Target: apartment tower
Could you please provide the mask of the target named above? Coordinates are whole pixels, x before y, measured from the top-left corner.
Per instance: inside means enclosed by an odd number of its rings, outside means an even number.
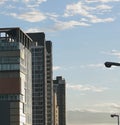
[[[57,75],[56,80],[53,80],[54,92],[56,92],[57,96],[57,105],[59,110],[58,113],[59,125],[66,125],[66,86],[65,88],[66,84],[65,79],[62,78],[62,76],[58,76]]]
[[[52,71],[52,45],[51,41],[46,41],[45,38],[45,34],[43,33],[27,33],[34,42],[34,44],[31,49],[32,53],[32,85],[33,91],[32,95],[33,99],[33,125],[53,125],[53,103],[52,98],[53,94],[52,89],[53,91]]]
[[[31,71],[32,67],[31,66],[31,54],[30,50],[32,42],[31,38],[26,34],[19,28],[0,28],[0,124],[3,125],[32,125],[32,82],[31,75],[32,77]]]
[[[53,107],[54,111],[53,109],[54,116],[53,114],[54,118],[53,117],[54,120],[53,125],[59,125],[59,107],[57,101],[57,94],[56,89],[54,89],[53,96],[53,105],[54,109]]]

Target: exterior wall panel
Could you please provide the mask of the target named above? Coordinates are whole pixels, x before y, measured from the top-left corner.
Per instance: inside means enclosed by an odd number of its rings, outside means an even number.
[[[21,89],[20,84],[20,78],[0,78],[0,94],[19,94],[20,92],[20,87]]]
[[[29,36],[33,39],[34,43],[34,44],[32,47],[32,76],[33,84],[32,82],[33,92],[33,96],[32,94],[33,100],[33,125],[53,125],[53,104],[52,99],[53,94],[52,89],[53,91],[52,71],[52,42],[50,41],[46,41],[45,38],[45,34],[43,33],[28,33]]]
[[[9,114],[10,116],[10,109],[9,111],[10,107],[10,104],[7,102],[0,101],[0,124],[3,125],[10,125],[10,119]]]

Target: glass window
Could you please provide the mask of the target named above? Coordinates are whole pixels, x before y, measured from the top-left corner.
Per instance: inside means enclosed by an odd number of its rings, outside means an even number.
[[[10,95],[6,94],[4,95],[0,95],[0,100],[20,100],[20,95],[14,94],[8,94]]]
[[[0,71],[11,70],[19,70],[19,64],[0,64]]]
[[[0,57],[0,64],[3,64],[8,63],[6,64],[11,63],[19,63],[20,59],[19,57]]]
[[[11,42],[5,39],[3,43],[3,40],[0,40],[0,50],[18,50],[19,48],[19,42]]]

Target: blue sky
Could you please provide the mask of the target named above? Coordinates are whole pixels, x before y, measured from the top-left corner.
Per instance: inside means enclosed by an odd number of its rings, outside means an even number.
[[[84,117],[88,114],[92,116],[96,119],[103,125],[106,125],[114,122],[109,116],[109,114],[114,113],[120,113],[120,67],[115,67],[108,69],[104,67],[104,61],[111,61],[120,62],[120,23],[120,0],[66,0],[62,1],[54,0],[0,0],[0,27],[19,27],[25,32],[45,32],[46,36],[46,40],[51,40],[53,43],[53,60],[54,78],[58,75],[62,75],[66,79],[67,97],[66,101],[67,105],[67,111],[72,115],[67,115],[67,121],[68,125],[83,125],[82,120],[77,122],[72,114],[80,115]],[[100,120],[104,114],[108,120],[104,119],[102,124]],[[93,119],[92,125],[96,123]],[[73,117],[73,122],[69,121]],[[101,117],[99,113],[103,113]]]

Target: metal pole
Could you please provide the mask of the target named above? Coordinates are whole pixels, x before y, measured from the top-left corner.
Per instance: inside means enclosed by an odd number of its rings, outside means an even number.
[[[118,116],[118,125],[119,125],[119,114]]]
[[[117,119],[118,125],[119,125],[119,115],[115,114],[111,114],[111,117],[117,117]]]

